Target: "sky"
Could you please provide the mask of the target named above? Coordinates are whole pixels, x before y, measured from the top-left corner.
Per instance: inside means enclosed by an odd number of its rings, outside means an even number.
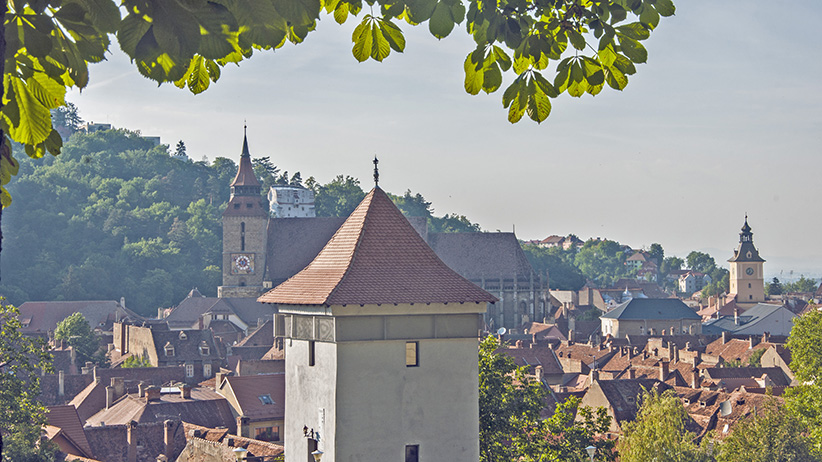
[[[90,66],[90,86],[68,96],[85,120],[140,131],[172,146],[182,139],[194,160],[221,156],[239,160],[245,121],[252,158],[268,156],[282,170],[327,182],[340,174],[359,177],[365,190],[370,189],[374,154],[380,158],[380,187],[398,195],[409,189],[432,202],[435,214],[460,213],[489,231],[515,231],[519,239],[542,239],[553,234],[609,238],[640,249],[660,242],[668,255],[684,256],[692,250],[707,251],[722,265],[731,256],[746,214],[765,264],[766,278],[822,277],[821,215],[813,204],[822,197],[822,88],[822,51],[813,32],[822,13],[822,2],[807,0],[767,2],[679,0],[675,17],[664,18],[645,45],[650,54],[622,93],[606,87],[598,96],[556,98],[550,118],[539,125],[526,118],[512,126],[501,103],[502,92],[472,96],[463,91],[463,61],[474,45],[462,26],[439,42],[424,27],[401,26],[408,37],[406,51],[379,62],[358,63],[351,54],[352,21],[340,27],[327,15],[303,44],[255,54],[249,61],[225,67],[219,81],[199,96],[166,84],[161,86],[140,76],[116,45],[108,61]]]

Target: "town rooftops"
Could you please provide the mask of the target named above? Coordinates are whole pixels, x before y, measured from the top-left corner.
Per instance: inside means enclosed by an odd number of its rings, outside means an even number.
[[[442,262],[383,191],[376,186],[368,194],[312,262],[305,269],[259,298],[259,302],[296,305],[349,305],[413,303],[471,303],[496,302],[496,298],[461,276]]]
[[[252,420],[260,420],[283,419],[285,415],[285,373],[256,375],[244,376],[225,376],[223,384],[217,384],[222,395],[233,394],[239,407],[239,414]]]
[[[535,276],[534,271],[523,251],[514,233],[500,232],[490,233],[480,232],[462,233],[429,233],[428,240],[431,247],[442,260],[451,268],[466,278],[474,280],[486,279],[509,278],[516,277],[526,279]]]
[[[757,330],[755,325],[768,318],[773,316],[782,320],[786,330],[790,330],[790,324],[796,316],[789,310],[782,305],[777,305],[762,303],[758,303],[737,316],[723,316],[718,319],[710,320],[703,325],[703,332],[706,334],[720,334],[725,331],[733,332],[740,331],[744,331],[748,333],[752,330]],[[769,329],[772,327],[764,327],[763,329]]]
[[[22,324],[20,332],[26,334],[40,334],[44,335],[54,330],[59,322],[76,312],[82,314],[92,329],[99,327],[109,327],[113,322],[126,319],[137,320],[144,319],[132,311],[121,306],[119,302],[110,300],[94,300],[92,301],[39,301],[25,302],[19,306],[20,313],[19,318]]]
[[[635,298],[619,305],[609,312],[601,316],[601,318],[624,320],[655,320],[688,319],[701,320],[700,316],[681,301],[682,300],[672,298],[660,299],[647,299]]]

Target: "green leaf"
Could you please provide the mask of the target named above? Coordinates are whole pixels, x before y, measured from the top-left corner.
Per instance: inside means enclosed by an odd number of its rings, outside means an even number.
[[[652,29],[656,28],[660,20],[660,16],[656,9],[650,3],[645,3],[639,18],[641,23]]]
[[[527,112],[530,118],[538,123],[540,123],[546,119],[550,114],[552,106],[551,105],[550,98],[537,87],[528,100],[527,108]]]
[[[647,51],[641,43],[636,40],[624,36],[620,38],[620,46],[623,53],[634,63],[643,63],[647,61]]]
[[[373,38],[370,32],[370,24],[369,20],[370,16],[366,16],[360,24],[355,29],[352,35],[352,41],[354,42],[354,46],[352,50],[354,57],[360,62],[367,60],[371,53],[372,49],[372,42]]]
[[[550,82],[543,77],[541,73],[537,72],[534,72],[533,75],[537,88],[548,96],[552,98],[558,97],[559,93]]]
[[[495,57],[497,62],[502,70],[502,71],[506,71],[512,67],[512,61],[508,55],[503,49],[498,46],[494,45],[493,48],[493,53]]]
[[[613,66],[606,66],[605,80],[608,85],[612,88],[616,90],[623,90],[628,83],[628,79],[620,70]]]
[[[490,94],[495,91],[501,86],[502,82],[502,74],[497,64],[493,63],[492,65],[486,68],[483,74],[483,83],[482,87],[485,92]]]
[[[455,23],[451,12],[451,8],[443,2],[438,2],[429,21],[429,30],[436,38],[440,39],[444,38],[450,34],[454,27]]]
[[[193,94],[198,94],[208,89],[210,82],[210,78],[204,62],[203,57],[198,55],[194,57],[191,61],[188,72],[187,83],[188,87]]]
[[[656,0],[655,7],[658,13],[663,17],[667,17],[671,16],[675,14],[675,6],[672,0]]]
[[[45,107],[49,109],[55,109],[65,104],[65,99],[66,87],[50,78],[42,72],[35,72],[33,76],[26,81],[27,85],[32,95]]]
[[[515,81],[504,91],[502,100],[504,108],[508,108],[512,101],[517,98],[519,93],[524,86],[524,82],[521,77],[514,80]]]
[[[570,29],[567,33],[569,39],[573,47],[579,50],[584,50],[586,45],[585,39],[578,31],[574,29]]]
[[[516,97],[512,99],[509,109],[508,114],[508,121],[513,124],[520,121],[525,112],[525,107],[521,107],[520,100],[522,99],[518,96],[523,93],[518,93]]]
[[[584,72],[578,60],[575,60],[570,67],[570,79],[567,90],[569,95],[573,97],[579,97],[583,95],[587,89],[587,84]]]
[[[32,95],[27,86],[23,81],[17,78],[9,79],[14,92],[14,96],[19,112],[19,120],[17,124],[10,127],[9,134],[14,140],[27,145],[35,145],[43,142],[48,136],[52,130],[50,113],[48,108],[41,104],[34,95]]]
[[[376,22],[372,22],[371,26],[372,44],[372,48],[371,57],[377,61],[380,62],[387,57],[390,53],[391,48],[387,39],[386,40]]]
[[[402,30],[389,19],[385,19],[379,22],[380,28],[384,36],[393,50],[400,52],[404,51],[406,43]]]
[[[349,4],[345,2],[340,2],[337,6],[333,11],[334,15],[333,14],[335,21],[339,24],[343,24],[347,19],[349,12]]]
[[[646,39],[650,37],[650,33],[646,26],[639,22],[635,22],[630,24],[619,26],[615,29],[617,30],[621,36],[625,36],[635,40],[642,40]]]
[[[465,76],[464,87],[467,93],[473,95],[477,95],[482,88],[483,84],[483,80],[484,72],[476,70],[476,66],[472,61],[472,53],[469,53],[464,62],[464,68]]]
[[[437,6],[437,0],[416,0],[408,4],[408,13],[409,17],[414,23],[419,24],[430,19]]]

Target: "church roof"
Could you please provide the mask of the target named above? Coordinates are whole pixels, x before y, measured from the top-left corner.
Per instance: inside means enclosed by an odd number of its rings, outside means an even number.
[[[491,233],[475,232],[464,232],[460,233],[428,233],[428,241],[431,247],[446,264],[464,277],[474,280],[500,278],[510,278],[514,277],[529,279],[534,273],[533,268],[528,261],[514,233],[502,232]]]
[[[443,263],[396,207],[384,191],[375,186],[317,256],[305,269],[259,298],[260,302],[301,305],[339,305],[358,304],[495,302],[496,298],[467,280]]]
[[[261,186],[254,173],[247,142],[247,137],[244,134],[243,149],[237,174],[230,186]]]

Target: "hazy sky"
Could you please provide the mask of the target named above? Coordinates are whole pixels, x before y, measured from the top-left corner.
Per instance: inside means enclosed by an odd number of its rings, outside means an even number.
[[[195,96],[170,85],[159,86],[141,77],[118,50],[106,62],[92,66],[90,87],[69,97],[86,121],[103,122],[157,136],[170,146],[183,139],[192,158],[224,156],[239,160],[243,121],[247,120],[251,157],[269,156],[281,169],[326,183],[339,173],[359,177],[365,190],[371,187],[372,156],[379,155],[382,188],[401,195],[407,188],[433,202],[435,214],[462,213],[488,231],[515,229],[521,239],[541,239],[549,235],[574,233],[583,238],[602,236],[640,248],[659,241],[669,255],[683,256],[693,249],[708,251],[722,264],[730,257],[746,212],[769,275],[792,270],[817,277],[822,275],[821,215],[815,202],[822,198],[820,142],[822,138],[822,56],[815,32],[822,2],[807,0],[769,2],[680,0],[676,17],[664,19],[646,43],[650,56],[622,93],[607,88],[597,97],[555,99],[551,117],[540,126],[526,119],[511,126],[501,105],[502,92],[472,96],[463,91],[463,60],[474,44],[460,27],[442,42],[429,35],[426,27],[402,26],[409,41],[405,53],[390,56],[384,63],[359,63],[350,55],[353,23],[339,26],[327,15],[303,44],[257,55],[238,66],[225,67],[221,79],[203,94]]]

